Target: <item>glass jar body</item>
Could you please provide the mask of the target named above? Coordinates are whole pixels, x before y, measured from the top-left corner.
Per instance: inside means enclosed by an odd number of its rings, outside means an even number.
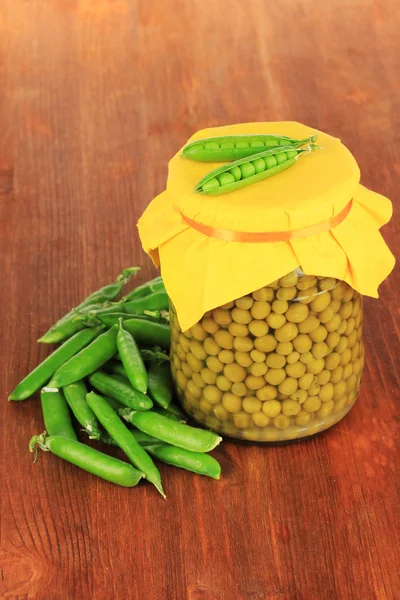
[[[343,418],[354,404],[359,391],[364,361],[364,352],[362,338],[362,297],[346,283],[332,278],[304,275],[299,269],[264,287],[206,313],[189,331],[182,332],[173,305],[171,309],[171,370],[178,398],[186,412],[202,425],[228,437],[259,442],[279,442],[306,437],[327,429]]]

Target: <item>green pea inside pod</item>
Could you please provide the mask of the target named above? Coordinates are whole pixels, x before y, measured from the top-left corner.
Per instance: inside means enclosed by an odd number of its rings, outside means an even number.
[[[213,195],[219,195],[235,191],[253,183],[261,181],[293,166],[301,155],[306,154],[320,149],[322,147],[312,144],[304,148],[294,148],[290,146],[282,146],[267,149],[250,157],[243,158],[213,170],[203,177],[195,187],[195,192],[202,194]]]
[[[296,148],[310,144],[315,142],[317,138],[317,133],[303,139],[297,139],[286,136],[282,136],[270,134],[254,134],[252,135],[241,135],[223,136],[201,139],[192,142],[185,146],[182,152],[182,157],[191,160],[201,162],[223,162],[236,160],[250,156],[269,148],[274,148],[282,146],[288,146]]]

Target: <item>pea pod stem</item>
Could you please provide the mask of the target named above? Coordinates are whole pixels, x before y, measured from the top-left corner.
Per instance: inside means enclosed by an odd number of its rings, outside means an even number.
[[[86,299],[55,323],[38,341],[44,343],[57,343],[83,328],[85,326],[80,322],[75,320],[76,313],[92,305],[98,305],[113,300],[119,293],[132,276],[138,272],[141,267],[131,267],[123,270],[123,271],[112,284],[107,285],[89,295]]]
[[[118,459],[102,453],[89,446],[83,444],[77,441],[60,436],[51,436],[47,437],[45,432],[44,434],[33,436],[29,444],[29,448],[30,452],[34,452],[37,447],[45,451],[50,451],[57,456],[84,470],[112,483],[126,487],[134,487],[140,480],[144,474],[137,470],[131,465]]]

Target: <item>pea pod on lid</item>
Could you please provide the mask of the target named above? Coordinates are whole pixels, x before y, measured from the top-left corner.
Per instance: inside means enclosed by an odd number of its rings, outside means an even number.
[[[281,146],[289,146],[293,148],[300,147],[315,142],[317,138],[317,133],[304,139],[295,139],[287,136],[271,135],[259,135],[253,134],[251,135],[223,136],[201,139],[192,142],[185,146],[182,152],[182,156],[193,161],[204,162],[222,162],[235,160],[253,155],[269,148],[275,148]]]
[[[172,330],[182,330],[184,337],[171,336],[173,354],[191,329],[195,341],[204,344],[209,320],[215,307],[227,305],[254,290],[259,290],[300,266],[304,272],[326,275],[326,261],[329,256],[329,275],[344,275],[347,283],[361,293],[377,297],[377,287],[393,267],[394,259],[380,236],[379,228],[390,219],[391,211],[390,201],[360,185],[360,171],[352,154],[337,137],[318,131],[318,142],[324,149],[296,162],[297,158],[311,150],[316,130],[298,122],[253,122],[204,129],[196,133],[169,162],[167,183],[164,190],[153,200],[138,222],[139,233],[144,250],[161,270],[172,308]],[[231,150],[235,138],[250,156],[237,158],[241,163],[228,164],[221,162],[212,164],[187,159],[188,148],[207,140],[207,151]],[[310,140],[310,148],[283,143],[275,147],[266,146],[258,153],[257,137],[272,135],[297,141]],[[201,370],[196,358],[185,372],[195,371],[194,384],[200,381]],[[172,368],[174,376],[189,350],[183,349]],[[186,376],[181,378],[181,395],[190,378]],[[251,146],[245,147],[249,136],[256,136]],[[354,244],[354,231],[357,231],[357,253]],[[200,321],[205,316],[206,328],[202,329]],[[200,357],[205,353],[194,343]],[[218,145],[213,137],[225,140]],[[230,355],[224,352],[222,358],[229,360]]]
[[[199,181],[195,188],[196,193],[218,195],[234,191],[248,185],[255,183],[279,173],[294,165],[298,158],[303,154],[312,152],[322,147],[312,144],[304,148],[295,149],[290,146],[282,146],[275,148],[270,148],[249,157],[243,158],[218,168],[210,172]]]

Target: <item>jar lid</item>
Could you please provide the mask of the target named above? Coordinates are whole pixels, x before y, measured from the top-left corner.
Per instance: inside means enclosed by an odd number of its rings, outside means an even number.
[[[300,158],[294,166],[272,177],[223,195],[204,195],[195,192],[195,186],[205,174],[222,164],[195,162],[182,157],[180,151],[170,160],[167,189],[152,201],[140,219],[138,225],[143,248],[161,268],[167,291],[176,308],[182,329],[186,330],[199,320],[205,312],[266,285],[299,267],[307,274],[332,277],[345,281],[362,294],[378,297],[377,287],[393,268],[394,260],[378,229],[391,218],[392,208],[388,199],[359,185],[360,173],[354,157],[339,139],[296,122],[275,122],[241,124],[207,129],[197,132],[189,141],[218,136],[252,134],[273,134],[302,139],[318,133],[318,143],[322,150]]]

